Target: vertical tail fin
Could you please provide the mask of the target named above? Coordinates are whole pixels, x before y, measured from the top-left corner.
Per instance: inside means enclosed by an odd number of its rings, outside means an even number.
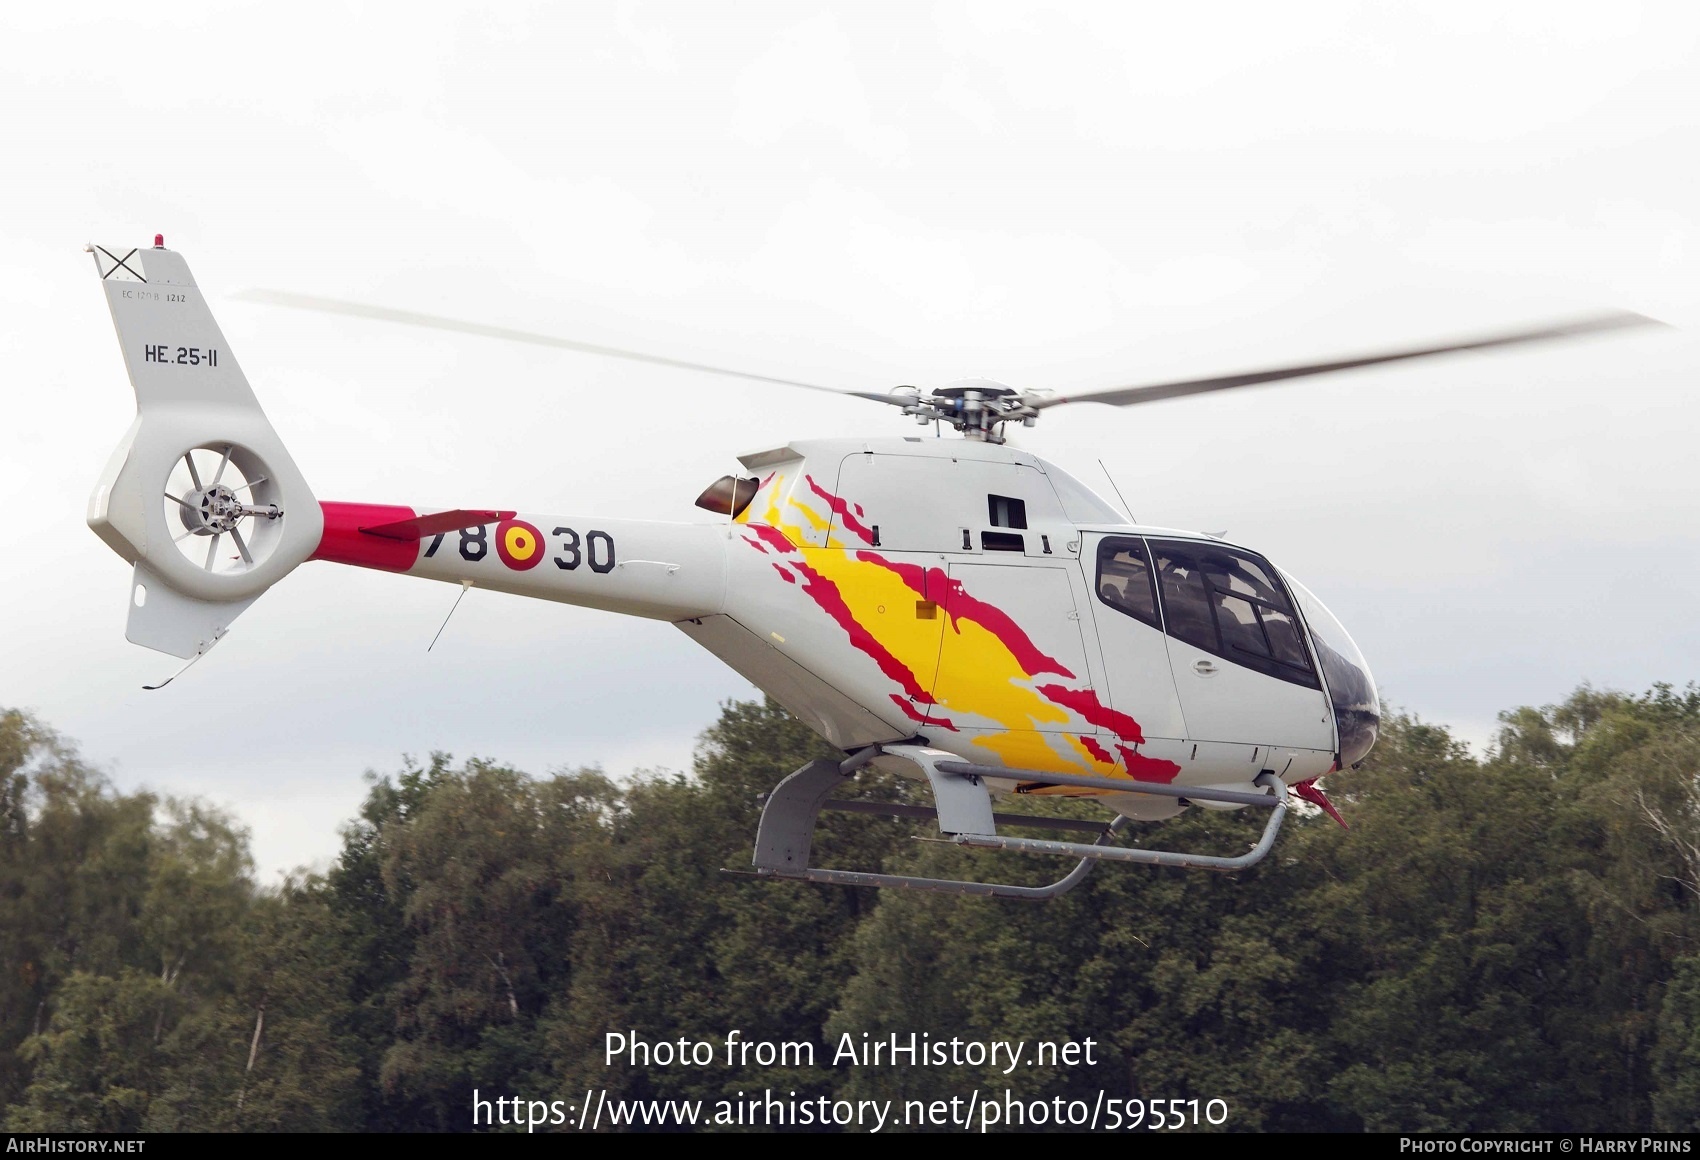
[[[157,239],[154,249],[91,246],[137,401],[137,416],[98,481],[88,509],[88,525],[135,568],[126,636],[130,641],[186,659],[205,653],[243,609],[315,551],[323,530],[322,510],[263,412],[183,259]]]

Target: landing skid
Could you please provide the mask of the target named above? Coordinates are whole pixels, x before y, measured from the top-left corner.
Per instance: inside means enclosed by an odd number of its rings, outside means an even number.
[[[1243,869],[1259,862],[1272,848],[1288,809],[1286,786],[1269,770],[1254,781],[1268,792],[1255,793],[1176,786],[1157,783],[995,768],[961,761],[955,755],[918,744],[872,745],[841,762],[815,759],[783,780],[767,798],[758,829],[754,862],[757,875],[840,885],[894,888],[1043,902],[1067,892],[1086,878],[1100,860],[1228,871]],[[1225,857],[1122,847],[1105,843],[1127,823],[1121,815],[1106,825],[1063,819],[994,813],[985,779],[991,777],[1252,806],[1272,811],[1259,842],[1245,855]],[[1068,875],[1046,886],[1034,887],[809,867],[813,831],[822,809],[935,819],[945,840],[963,846],[1037,855],[1061,855],[1080,859]],[[935,808],[877,802],[836,800],[832,797],[867,764],[881,754],[905,759],[921,769],[933,792]],[[1091,843],[1011,837],[997,834],[997,823],[1098,834]]]

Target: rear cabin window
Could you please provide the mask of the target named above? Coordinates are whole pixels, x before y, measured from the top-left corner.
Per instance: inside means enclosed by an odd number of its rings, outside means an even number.
[[[1142,540],[1112,537],[1101,542],[1098,551],[1097,589],[1100,599],[1106,604],[1155,628],[1161,629],[1149,556]]]
[[[1151,540],[1149,549],[1158,583],[1168,634],[1236,664],[1308,687],[1319,688],[1289,596],[1267,562],[1241,550],[1194,542]]]

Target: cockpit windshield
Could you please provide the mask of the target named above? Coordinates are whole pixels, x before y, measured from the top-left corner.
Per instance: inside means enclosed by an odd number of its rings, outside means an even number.
[[[1317,597],[1284,571],[1283,576],[1307,623],[1321,664],[1337,723],[1341,766],[1352,766],[1367,756],[1377,739],[1380,715],[1378,694],[1366,662],[1344,627]]]

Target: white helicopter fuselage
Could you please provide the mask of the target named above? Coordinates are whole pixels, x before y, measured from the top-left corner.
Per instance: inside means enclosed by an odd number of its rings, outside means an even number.
[[[413,509],[324,503],[325,531],[316,558],[670,621],[842,750],[915,739],[982,765],[1019,771],[994,789],[1086,793],[1141,820],[1168,816],[1184,807],[1174,798],[1040,787],[1036,774],[1054,772],[1241,790],[1266,770],[1297,786],[1339,767],[1342,745],[1324,665],[1305,625],[1327,615],[1319,606],[1295,611],[1287,584],[1256,554],[1204,535],[1133,525],[1068,474],[1018,448],[964,439],[807,440],[741,458],[755,494],[715,522],[674,523],[518,513],[499,521],[402,541],[362,530],[407,523]],[[1190,597],[1195,620],[1188,632],[1181,603]],[[1341,706],[1364,711],[1361,688]],[[1349,655],[1368,686],[1368,672],[1346,641]]]

